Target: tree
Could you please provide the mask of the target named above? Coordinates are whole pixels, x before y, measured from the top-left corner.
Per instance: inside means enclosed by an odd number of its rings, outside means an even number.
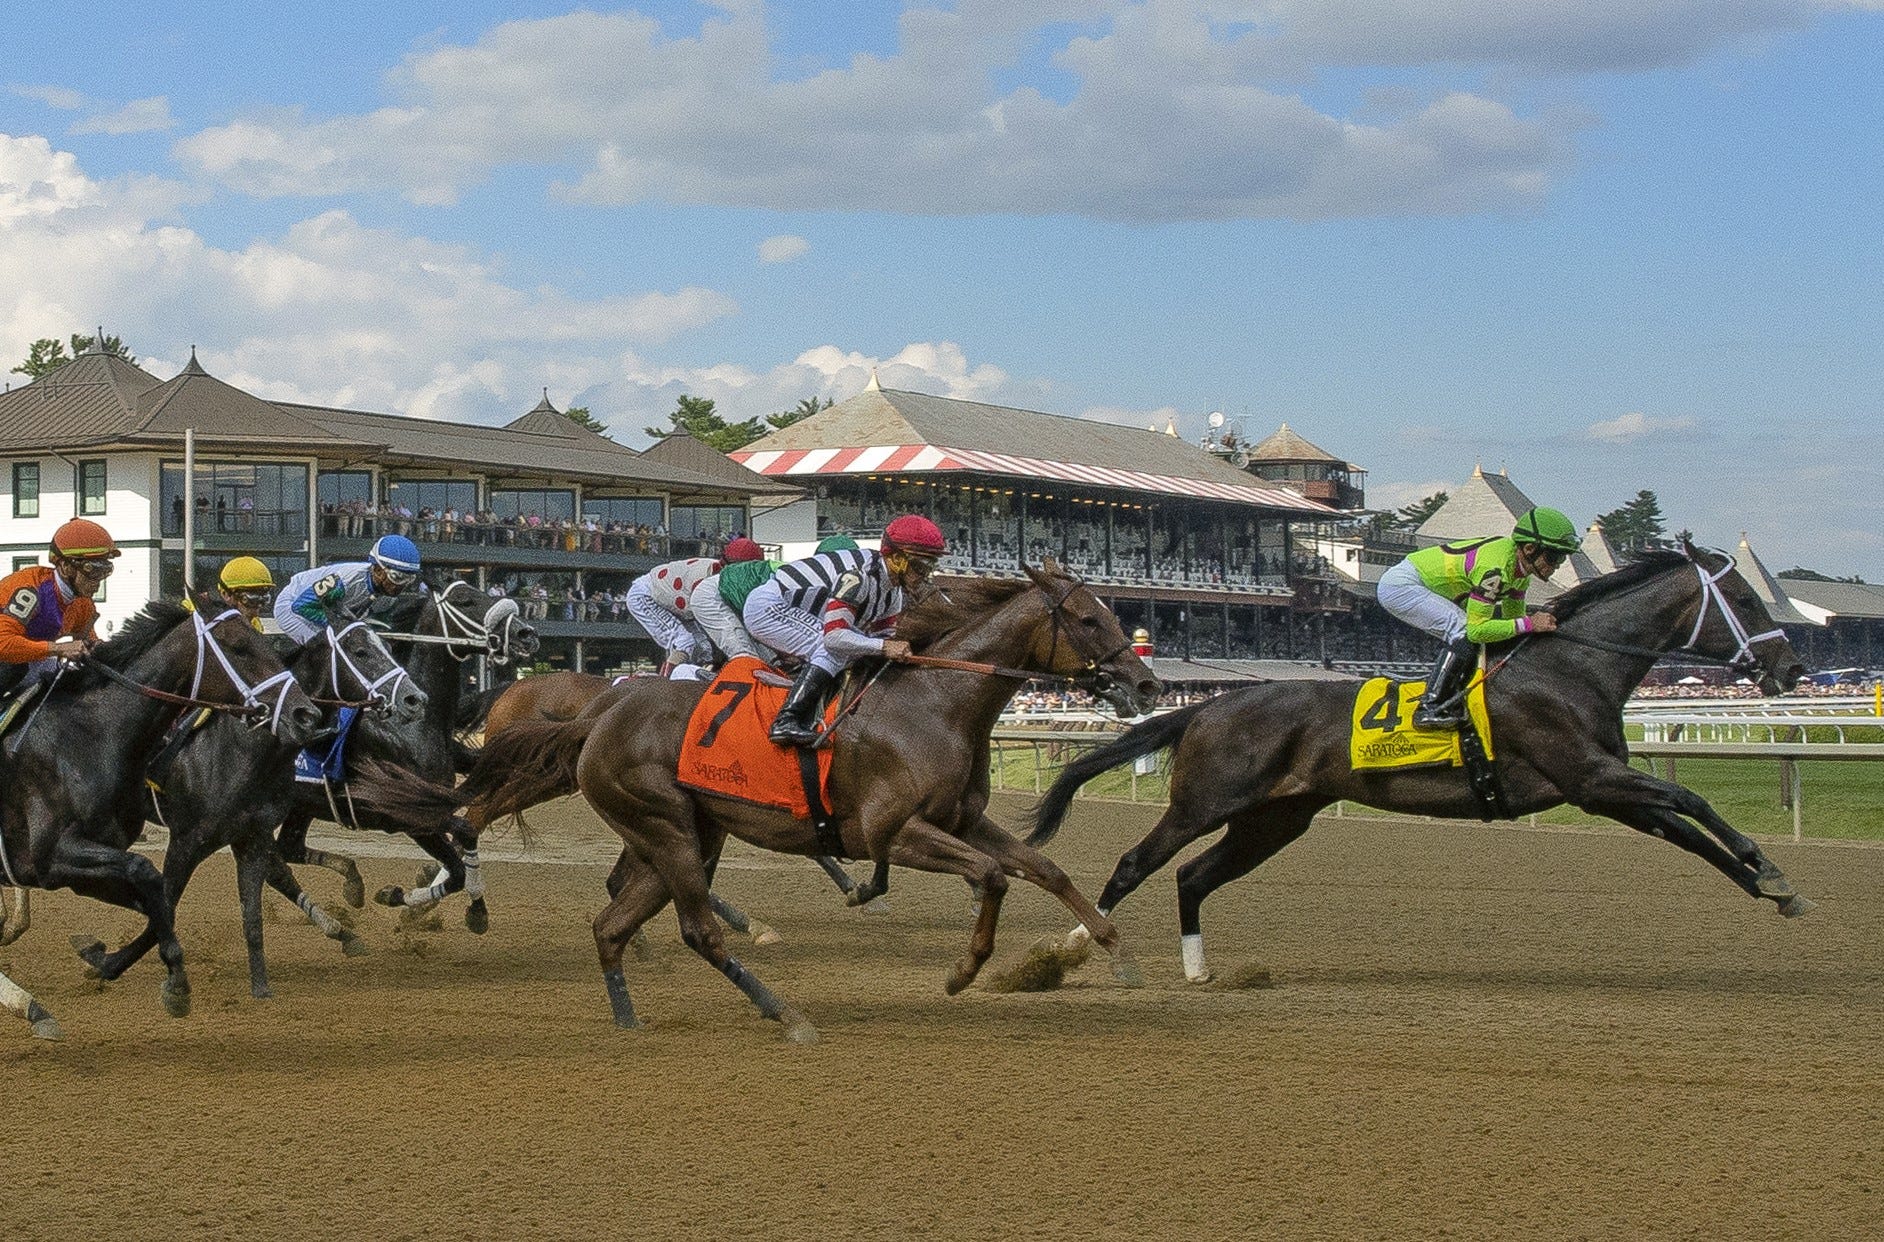
[[[65,344],[55,338],[44,338],[34,341],[30,347],[28,357],[20,364],[12,368],[13,372],[26,375],[31,379],[37,379],[69,363],[73,358],[91,348],[98,338],[89,334],[72,333],[69,338],[72,352],[67,356]],[[134,364],[138,361],[128,350],[117,335],[105,335],[103,347],[104,352]]]
[[[1643,489],[1631,500],[1614,510],[1598,515],[1597,519],[1610,546],[1618,553],[1625,555],[1642,551],[1657,545],[1663,539],[1665,528],[1657,497],[1652,490]]]
[[[583,428],[602,434],[607,434],[607,425],[593,416],[589,408],[585,406],[571,406],[564,412],[566,417]]]
[[[832,406],[834,402],[829,398],[819,398],[815,396],[802,399],[793,409],[779,412],[767,416],[765,421],[775,428],[783,428],[799,422]]]
[[[1387,525],[1407,529],[1417,528],[1441,509],[1449,500],[1449,492],[1440,491],[1385,515]]]
[[[732,452],[765,434],[766,427],[763,419],[755,418],[738,423],[729,423],[716,413],[714,400],[682,394],[678,399],[676,410],[670,416],[672,426],[665,429],[650,427],[644,429],[647,434],[662,439],[676,432],[684,431],[697,440],[723,453]]]
[[[1775,576],[1781,579],[1824,582],[1863,584],[1862,576],[1836,577],[1811,569],[1802,567],[1794,567],[1780,572]]]

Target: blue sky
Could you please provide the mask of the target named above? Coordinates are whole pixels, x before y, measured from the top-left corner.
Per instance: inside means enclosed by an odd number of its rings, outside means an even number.
[[[955,3],[649,3],[575,11],[561,4],[369,4],[318,6],[49,4],[0,69],[0,354],[17,361],[33,339],[106,325],[161,376],[188,358],[263,395],[479,421],[508,421],[538,400],[586,404],[630,444],[690,392],[740,418],[858,391],[874,365],[887,385],[1200,435],[1212,409],[1259,437],[1282,423],[1369,469],[1370,500],[1395,505],[1458,483],[1480,462],[1582,521],[1652,487],[1672,524],[1729,547],[1745,529],[1767,563],[1884,580],[1884,356],[1879,275],[1884,272],[1884,16],[1875,0],[1159,0],[959,0]]]

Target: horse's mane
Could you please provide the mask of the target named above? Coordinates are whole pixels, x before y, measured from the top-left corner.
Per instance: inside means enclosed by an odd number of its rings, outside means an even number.
[[[114,637],[96,647],[75,673],[69,673],[58,682],[59,690],[78,690],[98,685],[107,679],[91,665],[101,664],[123,673],[187,618],[190,612],[179,604],[168,600],[158,599],[151,602],[126,622]]]
[[[976,578],[953,583],[946,589],[933,589],[903,613],[897,626],[896,637],[909,643],[913,648],[922,649],[967,624],[980,619],[1035,585],[1031,579],[988,579]]]
[[[1620,569],[1577,586],[1561,595],[1549,605],[1549,611],[1562,621],[1598,602],[1626,591],[1671,569],[1693,564],[1682,551],[1666,549],[1649,549]]]

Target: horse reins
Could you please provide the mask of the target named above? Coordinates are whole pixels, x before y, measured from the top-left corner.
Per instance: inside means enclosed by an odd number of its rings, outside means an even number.
[[[197,642],[197,663],[188,695],[177,694],[144,684],[103,662],[88,662],[89,666],[108,679],[145,697],[183,707],[205,709],[232,714],[260,725],[265,719],[271,731],[277,730],[289,694],[296,687],[292,673],[285,669],[251,686],[234,667],[211,631],[230,618],[243,615],[232,607],[207,622],[200,612],[191,612]],[[206,655],[213,655],[234,689],[243,696],[241,704],[198,698],[207,665]],[[261,696],[271,689],[276,691],[272,707]]]
[[[1785,637],[1783,629],[1779,627],[1753,635],[1728,602],[1718,583],[1735,567],[1732,558],[1720,553],[1726,560],[1719,570],[1711,573],[1690,555],[1688,559],[1695,569],[1701,585],[1702,601],[1688,639],[1681,647],[1672,649],[1703,662],[1714,663],[1745,672],[1758,668],[1759,662],[1752,649],[1755,644]],[[1738,646],[1732,657],[1718,657],[1694,650],[1709,615],[1714,609],[1718,610]],[[1669,652],[1569,633],[1559,629],[1550,631],[1551,635],[1571,643],[1631,656],[1656,659]]]

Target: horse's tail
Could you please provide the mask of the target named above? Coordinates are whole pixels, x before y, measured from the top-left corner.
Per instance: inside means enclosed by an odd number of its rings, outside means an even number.
[[[487,740],[457,793],[461,805],[476,806],[486,824],[552,799],[578,791],[577,767],[583,746],[601,717],[584,717],[565,722],[519,722]]]
[[[482,727],[492,706],[498,697],[514,683],[502,682],[476,694],[463,698],[458,707],[452,728],[458,732],[473,732]]]
[[[1150,719],[1132,727],[1112,741],[1090,750],[1065,767],[1027,817],[1034,827],[1027,839],[1028,845],[1041,846],[1055,835],[1078,788],[1102,773],[1129,761],[1175,744],[1187,729],[1192,719],[1207,703],[1197,703]]]

